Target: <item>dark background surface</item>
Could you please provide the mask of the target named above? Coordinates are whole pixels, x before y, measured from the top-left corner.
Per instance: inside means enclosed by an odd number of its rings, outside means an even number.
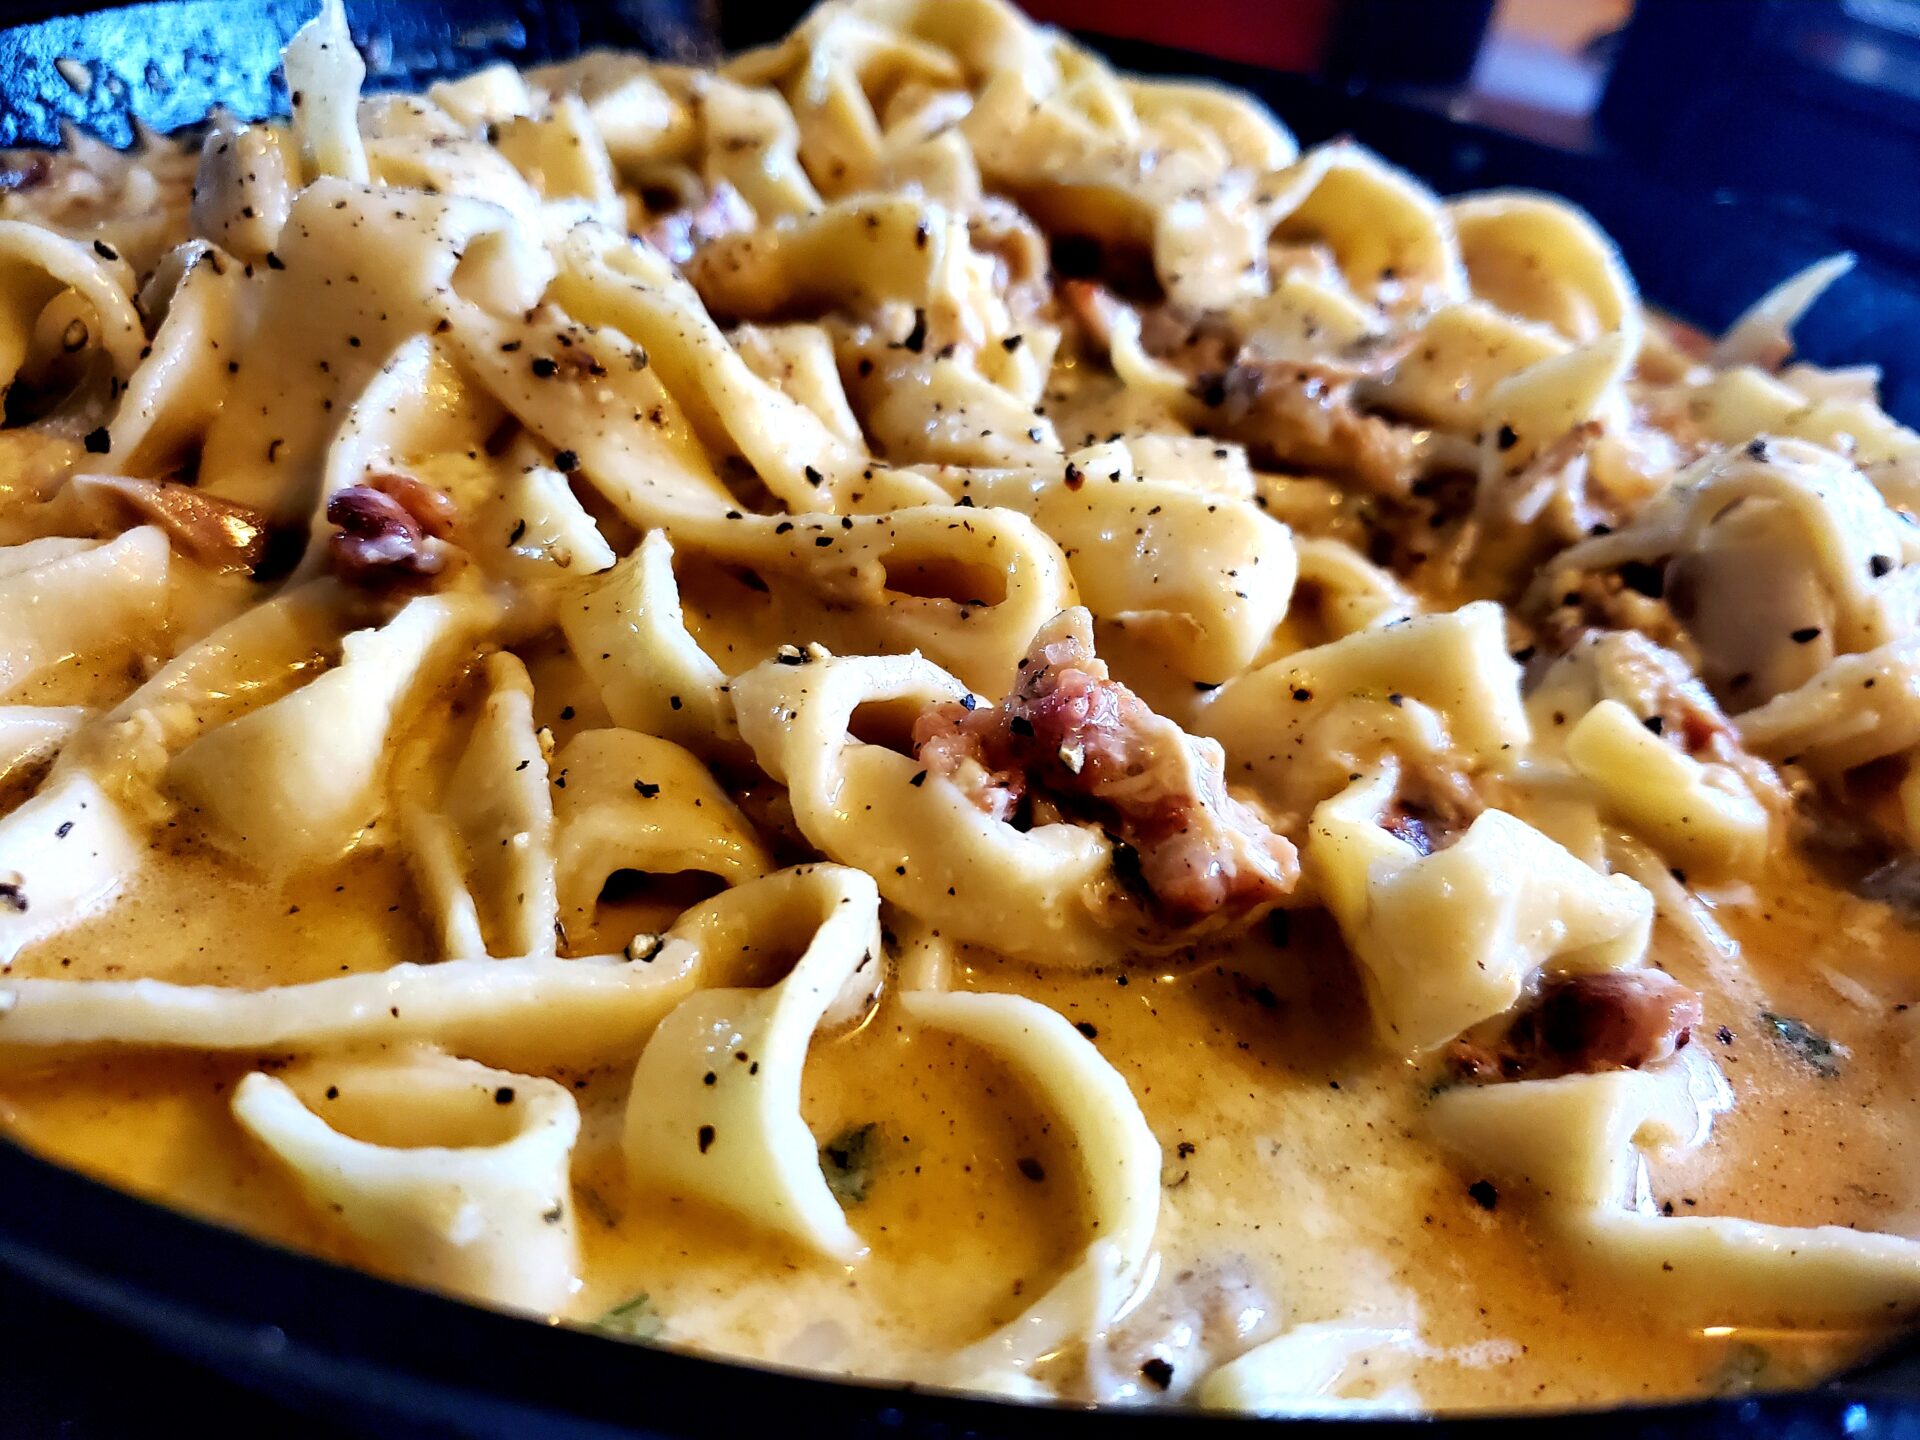
[[[1871,358],[1887,367],[1889,409],[1920,423],[1920,80],[1910,99],[1807,62],[1823,55],[1862,70],[1861,53],[1820,29],[1843,11],[1841,0],[1642,0],[1632,27],[1612,42],[1615,83],[1595,112],[1574,121],[1474,103],[1458,64],[1428,48],[1356,46],[1354,25],[1485,24],[1491,4],[1474,0],[1199,0],[1193,6],[1081,4],[1073,19],[1137,36],[1100,42],[1124,64],[1213,74],[1259,91],[1307,143],[1349,132],[1447,192],[1505,184],[1555,189],[1584,204],[1617,239],[1649,298],[1716,329],[1776,280],[1838,248],[1856,248],[1864,260],[1801,327],[1804,352],[1826,362]],[[548,1356],[574,1387],[613,1386],[609,1413],[659,1417],[645,1387],[668,1373],[669,1358],[530,1329],[321,1270],[164,1216],[149,1224],[137,1205],[40,1172],[0,1144],[0,1257],[16,1263],[37,1245],[77,1252],[164,1299],[177,1275],[228,1311],[261,1310],[338,1353],[392,1354],[415,1342],[435,1351],[450,1383],[536,1385],[541,1364],[504,1355],[502,1343]],[[124,140],[130,112],[163,129],[197,120],[216,101],[252,115],[285,107],[274,69],[281,42],[310,11],[308,0],[188,0],[0,33],[0,144],[53,138],[64,119]],[[0,1434],[88,1439],[153,1431],[304,1437],[343,1433],[285,1399],[270,1402],[24,1281],[0,1280]],[[515,0],[350,0],[348,9],[380,85],[411,85],[496,58],[562,56],[594,44],[643,41],[681,53],[718,33],[738,43],[780,30],[798,7],[781,0],[710,7],[702,0],[584,0],[578,8]],[[1920,1412],[1901,1407],[1786,1406],[1761,1412],[1722,1409],[1693,1418],[1557,1424],[1572,1433],[1920,1435]],[[814,1424],[820,1388],[796,1383],[783,1410],[777,1385],[741,1379],[742,1411],[717,1401],[711,1418],[730,1431],[806,1416],[803,1433],[839,1433]],[[867,1432],[961,1436],[980,1407],[934,1408]],[[1136,38],[1156,14],[1182,44],[1239,57],[1235,62],[1172,53]],[[59,56],[92,61],[101,81],[81,96],[52,69]],[[146,1312],[147,1334],[218,1355],[184,1320],[175,1328]],[[0,2],[0,25],[59,13],[65,4]],[[1223,36],[1217,25],[1250,6],[1264,21]],[[1889,63],[1864,68],[1899,82],[1903,70]],[[273,1365],[260,1361],[255,1383],[275,1386]]]

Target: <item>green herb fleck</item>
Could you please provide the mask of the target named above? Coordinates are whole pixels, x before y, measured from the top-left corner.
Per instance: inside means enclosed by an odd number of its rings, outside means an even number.
[[[872,1122],[847,1127],[820,1148],[820,1160],[828,1186],[835,1196],[844,1203],[860,1203],[868,1197],[880,1137],[878,1125]]]
[[[637,1341],[653,1341],[661,1338],[666,1322],[647,1293],[640,1292],[610,1309],[591,1323],[593,1328],[619,1338]]]
[[[1847,1052],[1800,1020],[1768,1011],[1762,1011],[1760,1017],[1766,1029],[1780,1044],[1824,1078],[1837,1077]]]

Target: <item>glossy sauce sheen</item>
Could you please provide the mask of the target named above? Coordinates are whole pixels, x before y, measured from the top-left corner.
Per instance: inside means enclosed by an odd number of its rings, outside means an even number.
[[[1249,1283],[1271,1313],[1261,1329],[1335,1317],[1410,1330],[1418,1341],[1347,1388],[1388,1390],[1418,1367],[1420,1396],[1441,1409],[1671,1396],[1809,1378],[1875,1342],[1872,1336],[1706,1333],[1680,1344],[1668,1328],[1570,1280],[1515,1203],[1482,1208],[1461,1173],[1420,1134],[1420,1110],[1437,1076],[1373,1048],[1352,966],[1323,919],[1295,915],[1284,947],[1258,939],[1208,961],[1080,976],[1044,976],[984,957],[955,977],[961,988],[1010,989],[1046,1001],[1084,1029],[1129,1082],[1165,1152],[1162,1275]],[[759,1237],[727,1215],[628,1189],[617,1155],[624,1074],[571,1075],[586,1121],[575,1179],[587,1278],[570,1317],[586,1321],[642,1291],[666,1318],[664,1339],[780,1363],[898,1378],[1009,1319],[1068,1262],[1076,1237],[1072,1158],[995,1061],[948,1036],[911,1037],[887,1002],[854,1033],[816,1043],[808,1063],[805,1114],[817,1137],[876,1122],[881,1137],[868,1195],[853,1213],[873,1251],[854,1273]],[[1688,1212],[1910,1232],[1920,1224],[1912,1175],[1916,1117],[1905,1021],[1889,1025],[1862,1004],[1870,993],[1897,1011],[1920,995],[1912,969],[1920,943],[1888,911],[1783,868],[1723,915],[1745,955],[1710,965],[1679,936],[1657,932],[1654,959],[1708,995],[1705,1035],[1739,1099],[1708,1146],[1650,1174],[1654,1198]],[[389,965],[419,952],[407,884],[396,863],[369,857],[274,894],[218,877],[204,857],[173,856],[113,911],[23,957],[16,974],[111,978],[132,970],[182,982],[264,986]],[[0,1120],[35,1149],[129,1188],[296,1246],[342,1257],[281,1173],[250,1148],[226,1109],[232,1084],[276,1056],[183,1059],[121,1055],[0,1076]],[[1761,1006],[1796,1015],[1849,1050],[1834,1076],[1821,1076],[1767,1033]]]

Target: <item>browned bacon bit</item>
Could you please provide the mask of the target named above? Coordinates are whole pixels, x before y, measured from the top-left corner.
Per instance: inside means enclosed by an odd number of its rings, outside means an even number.
[[[401,500],[370,486],[349,486],[335,493],[328,501],[325,518],[339,529],[330,539],[330,555],[337,574],[350,583],[368,586],[434,575],[443,568],[444,556],[431,544],[425,527]]]
[[[1453,1044],[1449,1057],[1455,1069],[1467,1078],[1515,1080],[1638,1068],[1669,1058],[1689,1043],[1693,1029],[1704,1021],[1700,996],[1657,969],[1631,969],[1577,975],[1546,983],[1529,1005],[1467,1033]]]
[[[366,483],[399,503],[426,533],[445,540],[453,535],[458,521],[458,512],[449,496],[444,492],[410,475],[394,472],[381,472],[369,476]]]
[[[920,773],[949,780],[961,788],[975,805],[996,820],[1009,820],[1027,791],[1025,777],[1015,771],[992,768],[987,760],[984,727],[973,723],[972,716],[992,713],[984,707],[970,711],[958,705],[945,705],[923,712],[916,720],[911,733],[916,754],[926,769]],[[925,783],[916,776],[915,784]]]
[[[1226,794],[1222,753],[1213,742],[1195,739],[1153,711],[1093,656],[1088,613],[1068,610],[1042,631],[1021,667],[1016,687],[999,706],[945,705],[919,718],[914,730],[916,752],[929,771],[957,781],[987,813],[1006,819],[1026,790],[1051,801],[1062,813],[1102,824],[1138,858],[1138,880],[1164,920],[1186,925],[1223,912],[1249,916],[1290,893],[1299,874],[1295,849],[1247,806]]]
[[[266,555],[270,531],[265,516],[250,507],[215,497],[186,484],[117,476],[80,475],[72,481],[76,494],[108,498],[113,505],[160,524],[181,552],[210,567],[234,572],[255,570]]]

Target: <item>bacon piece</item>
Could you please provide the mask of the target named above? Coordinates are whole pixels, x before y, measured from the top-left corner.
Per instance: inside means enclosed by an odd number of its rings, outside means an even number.
[[[1053,802],[1063,813],[1092,820],[1109,828],[1138,858],[1138,878],[1160,915],[1173,924],[1189,924],[1226,911],[1239,917],[1264,908],[1291,892],[1299,874],[1295,849],[1251,809],[1225,792],[1223,756],[1215,743],[1195,739],[1152,710],[1093,657],[1085,611],[1069,612],[1037,637],[1014,691],[998,706],[943,706],[920,717],[914,728],[916,752],[932,773],[954,779],[988,814],[1007,819],[1026,791]]]
[[[252,507],[215,497],[186,484],[120,476],[78,475],[72,482],[77,493],[111,496],[114,503],[160,525],[182,552],[213,568],[231,571],[254,571],[267,555],[270,535],[267,519]]]
[[[446,539],[452,536],[457,526],[459,515],[450,497],[444,492],[410,475],[393,472],[382,472],[369,477],[367,484],[399,503],[426,533],[437,538]]]
[[[1690,1042],[1692,1030],[1704,1021],[1700,996],[1657,969],[1633,969],[1576,975],[1545,984],[1529,1005],[1498,1020],[1494,1033],[1470,1032],[1455,1042],[1449,1057],[1458,1072],[1475,1079],[1538,1079],[1622,1069],[1636,1069],[1671,1057]]]
[[[1027,790],[1024,776],[1015,771],[994,768],[987,755],[987,734],[984,724],[972,724],[971,715],[980,713],[955,704],[936,707],[917,717],[911,733],[916,754],[930,775],[948,780],[962,789],[976,806],[998,821],[1010,820]]]
[[[335,571],[350,584],[373,586],[436,575],[444,566],[444,554],[430,542],[427,525],[400,499],[370,485],[345,487],[329,498],[325,518],[339,529],[330,539],[330,554]]]

